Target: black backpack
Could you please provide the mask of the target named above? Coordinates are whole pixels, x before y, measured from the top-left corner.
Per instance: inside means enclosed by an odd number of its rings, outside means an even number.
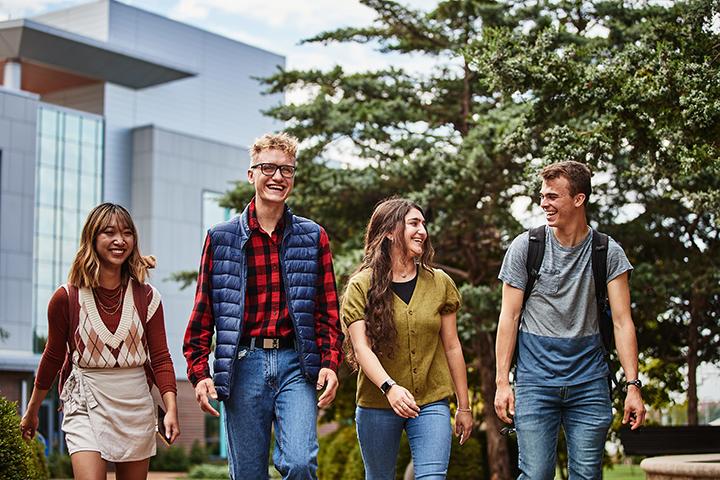
[[[613,324],[607,296],[607,257],[609,237],[593,228],[591,262],[594,280],[598,315],[598,325],[604,351],[604,355],[610,371],[608,382],[612,393],[615,378],[614,373],[617,369],[611,362],[610,356],[613,346]],[[527,279],[523,300],[523,310],[538,277],[544,255],[546,230],[544,225],[529,229],[529,240],[527,257],[526,261]],[[515,353],[515,364],[517,357],[517,347]]]

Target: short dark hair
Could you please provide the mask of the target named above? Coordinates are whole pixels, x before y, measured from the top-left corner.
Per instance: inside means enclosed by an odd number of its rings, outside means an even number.
[[[569,181],[570,194],[574,196],[580,193],[585,194],[585,198],[584,205],[587,206],[591,195],[591,180],[592,172],[588,166],[576,161],[565,161],[549,165],[542,169],[540,175],[545,181],[555,179],[559,177],[564,177]]]

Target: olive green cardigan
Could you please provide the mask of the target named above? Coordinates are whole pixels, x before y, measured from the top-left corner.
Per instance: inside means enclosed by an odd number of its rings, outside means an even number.
[[[418,277],[415,289],[408,305],[394,294],[394,317],[398,335],[393,358],[379,357],[380,362],[391,378],[411,392],[420,406],[446,398],[452,394],[454,389],[440,335],[441,315],[456,312],[460,306],[461,297],[452,279],[442,270],[434,268],[433,273],[418,267]],[[341,319],[346,326],[365,319],[365,309],[371,278],[371,270],[363,270],[351,278],[342,302]],[[356,402],[360,407],[375,408],[391,408],[387,400],[378,387],[372,383],[360,368],[358,376]]]

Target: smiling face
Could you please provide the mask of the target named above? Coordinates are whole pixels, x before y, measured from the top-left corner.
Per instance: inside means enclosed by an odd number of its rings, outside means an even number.
[[[585,217],[584,201],[585,197],[585,193],[579,193],[574,196],[571,195],[569,181],[564,177],[560,176],[555,178],[547,180],[543,180],[540,196],[541,198],[540,205],[544,212],[548,226],[561,228],[577,221],[580,216]]]
[[[427,231],[425,227],[425,219],[422,213],[417,208],[413,208],[405,215],[404,222],[403,239],[405,243],[405,247],[406,255],[411,258],[420,257],[423,252],[425,242],[427,238]]]
[[[121,222],[117,215],[113,215],[107,225],[99,231],[95,239],[94,246],[102,268],[120,268],[130,255],[135,247],[135,237],[131,227]]]
[[[261,203],[272,204],[284,204],[291,192],[294,184],[294,178],[284,178],[278,168],[271,177],[262,173],[260,167],[252,168],[253,166],[265,163],[281,166],[295,166],[295,159],[283,151],[275,149],[268,149],[260,152],[257,156],[248,172],[248,181],[254,185],[256,194],[256,201]]]

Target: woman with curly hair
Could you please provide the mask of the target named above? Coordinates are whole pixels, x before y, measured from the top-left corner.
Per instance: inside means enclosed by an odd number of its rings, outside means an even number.
[[[160,294],[146,281],[147,269],[155,266],[154,257],[142,257],[138,247],[138,235],[130,214],[120,205],[104,202],[90,212],[82,230],[80,245],[68,276],[68,283],[57,289],[48,305],[48,340],[37,372],[34,390],[21,423],[24,438],[32,438],[37,430],[39,408],[59,372],[58,388],[63,406],[63,428],[75,478],[93,480],[106,478],[107,462],[115,462],[117,479],[144,479],[147,475],[150,457],[156,454],[156,414],[150,388],[154,382],[158,387],[167,411],[163,424],[168,442],[172,443],[180,433],[177,419],[175,374],[167,345]]]
[[[402,430],[407,431],[416,478],[445,479],[449,460],[452,433],[448,397],[456,392],[457,407],[454,430],[462,445],[472,432],[473,420],[469,404],[465,361],[457,334],[456,313],[460,305],[460,295],[452,279],[443,271],[432,266],[434,252],[426,229],[423,209],[409,200],[394,198],[378,203],[368,224],[365,239],[365,254],[361,265],[350,279],[343,301],[341,317],[351,339],[352,351],[348,358],[353,366],[358,367],[356,424],[367,480],[394,479],[396,462]]]

